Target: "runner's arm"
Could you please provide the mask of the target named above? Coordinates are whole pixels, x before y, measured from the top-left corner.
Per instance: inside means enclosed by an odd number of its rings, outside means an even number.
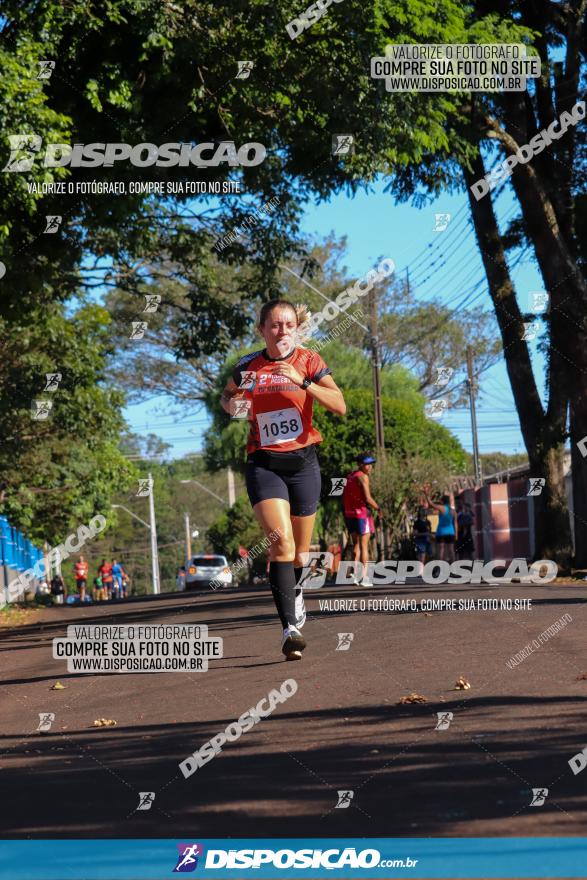
[[[225,412],[232,416],[231,403],[232,399],[239,393],[239,389],[232,377],[228,380],[220,399],[220,403]]]
[[[317,382],[312,382],[306,390],[309,395],[328,410],[333,413],[342,416],[346,415],[346,404],[342,394],[331,375],[325,375]]]
[[[369,480],[368,476],[365,474],[356,474],[362,486],[366,501],[367,505],[378,511],[380,510],[379,506],[372,497],[370,493]]]
[[[444,512],[446,505],[436,503],[430,499],[428,495],[424,495],[427,502],[428,507],[432,507],[434,509],[439,512]]]
[[[322,376],[318,381],[312,381],[310,385],[305,389],[308,394],[328,410],[334,414],[344,416],[346,413],[346,404],[342,394],[331,375],[327,374]],[[291,382],[301,387],[305,378],[297,371],[293,365],[284,362],[278,364],[274,371],[275,375],[281,375],[289,378]]]

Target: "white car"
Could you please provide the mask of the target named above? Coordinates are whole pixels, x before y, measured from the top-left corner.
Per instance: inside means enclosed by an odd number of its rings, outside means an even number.
[[[233,581],[233,576],[225,556],[206,554],[201,554],[191,558],[186,564],[185,577],[185,590],[195,589],[201,587],[209,586],[212,581],[219,582],[225,587],[231,586]]]

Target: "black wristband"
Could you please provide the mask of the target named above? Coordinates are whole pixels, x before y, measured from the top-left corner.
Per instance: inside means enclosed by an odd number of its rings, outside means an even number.
[[[309,387],[309,385],[313,383],[313,378],[307,377],[303,380],[301,387],[304,391],[305,390]]]

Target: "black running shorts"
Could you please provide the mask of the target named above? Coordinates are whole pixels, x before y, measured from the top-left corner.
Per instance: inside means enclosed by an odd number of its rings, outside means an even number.
[[[298,516],[308,516],[316,513],[321,491],[321,475],[315,446],[311,445],[296,453],[273,453],[270,458],[260,451],[249,456],[246,466],[246,486],[250,502],[253,507],[260,501],[276,498],[280,498],[289,502],[291,515]],[[292,473],[292,461],[296,468],[301,453],[302,460],[299,469]],[[283,463],[279,460],[283,456]]]

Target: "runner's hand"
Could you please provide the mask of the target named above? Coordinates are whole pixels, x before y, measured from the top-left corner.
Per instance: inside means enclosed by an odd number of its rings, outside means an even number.
[[[274,374],[285,376],[291,380],[293,384],[297,384],[300,388],[305,378],[290,364],[286,363],[279,363],[274,371]]]

